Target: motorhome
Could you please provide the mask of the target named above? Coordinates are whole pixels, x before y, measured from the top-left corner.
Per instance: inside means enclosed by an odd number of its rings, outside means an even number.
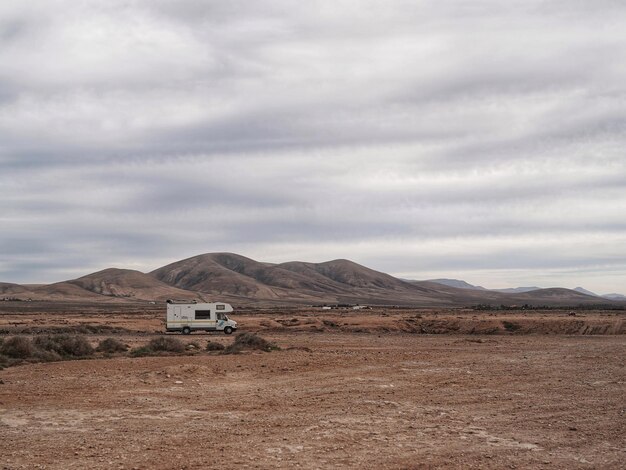
[[[208,331],[222,331],[226,334],[230,334],[237,329],[237,323],[226,315],[234,310],[230,304],[217,302],[209,303],[200,303],[185,301],[181,301],[167,300],[166,328],[167,332],[177,331],[186,335],[195,330]]]

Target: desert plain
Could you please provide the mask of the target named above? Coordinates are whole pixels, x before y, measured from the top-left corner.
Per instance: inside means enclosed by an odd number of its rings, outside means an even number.
[[[273,352],[249,351],[229,356],[202,350],[208,340],[230,345],[234,337],[218,334],[169,335],[201,347],[181,355],[133,358],[123,354],[105,358],[17,365],[0,371],[0,468],[190,469],[226,468],[624,468],[626,454],[626,311],[592,310],[475,311],[471,309],[407,309],[379,308],[363,311],[299,309],[242,310],[231,315],[240,325],[240,331],[255,332],[281,347]],[[58,303],[3,302],[0,306],[0,333],[5,339],[19,333],[31,337],[62,331],[85,332],[92,345],[109,336],[135,347],[164,334],[163,305],[77,305]]]

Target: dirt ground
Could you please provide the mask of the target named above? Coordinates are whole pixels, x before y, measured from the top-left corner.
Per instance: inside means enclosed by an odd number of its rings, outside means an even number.
[[[623,334],[624,312],[577,313],[573,318],[568,312],[510,313],[376,311],[364,313],[267,312],[232,315],[245,330],[256,331],[281,346],[282,351],[222,355],[203,353],[194,356],[98,359],[23,365],[0,370],[0,468],[202,469],[209,468],[623,468],[626,461],[626,338]],[[136,346],[162,333],[161,316],[155,312],[5,312],[0,312],[0,329],[5,336],[29,328],[28,334],[45,333],[59,327],[99,324],[120,327],[115,337]],[[195,334],[181,339],[205,344],[208,339],[229,345],[233,337],[213,334]],[[88,334],[93,344],[107,335]]]

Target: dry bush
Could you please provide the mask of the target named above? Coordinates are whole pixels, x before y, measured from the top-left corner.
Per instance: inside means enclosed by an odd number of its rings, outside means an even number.
[[[237,335],[233,343],[224,349],[223,354],[236,354],[244,350],[259,350],[267,352],[280,349],[278,346],[255,334],[246,332]]]
[[[111,335],[116,334],[133,333],[137,333],[137,331],[115,326],[86,324],[82,324],[80,325],[54,326],[32,326],[9,328],[11,329],[5,328],[0,329],[0,334],[36,335],[45,334],[51,335],[62,334],[107,334]]]
[[[130,352],[131,357],[142,357],[154,355],[154,351],[147,346],[140,346],[142,347],[133,348]]]
[[[510,332],[514,332],[520,329],[521,327],[519,324],[512,322],[504,320],[502,323],[505,329]]]
[[[36,361],[41,362],[51,362],[60,361],[64,358],[55,351],[49,351],[45,350],[37,349],[33,357]]]
[[[208,341],[208,342],[205,349],[208,351],[213,351],[224,350],[225,348],[226,347],[222,344],[218,342]]]
[[[135,348],[130,351],[130,355],[133,357],[140,357],[156,355],[163,352],[176,353],[184,353],[186,349],[185,343],[175,338],[166,336],[162,336],[153,339],[146,345]]]
[[[64,358],[84,357],[93,355],[94,349],[83,336],[77,335],[59,334],[61,335],[55,335],[35,338],[34,343],[39,350],[53,352]]]
[[[113,338],[107,338],[99,342],[96,351],[107,353],[124,352],[128,350],[128,346],[120,341]]]
[[[22,336],[15,336],[4,341],[0,347],[0,353],[10,358],[21,359],[25,359],[33,356],[36,350],[29,338]]]
[[[149,348],[153,351],[159,351],[168,352],[181,353],[185,351],[185,344],[181,341],[175,338],[166,336],[160,336],[162,337],[155,338],[150,341],[147,346]]]

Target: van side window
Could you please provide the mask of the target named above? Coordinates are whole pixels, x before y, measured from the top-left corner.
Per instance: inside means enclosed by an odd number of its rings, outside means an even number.
[[[223,313],[219,312],[218,314],[217,312],[217,320],[226,320],[226,315]]]
[[[223,304],[217,304],[216,306],[216,310],[225,310],[225,305]]]
[[[211,315],[211,311],[209,310],[196,310],[195,313],[195,319],[210,319]]]

